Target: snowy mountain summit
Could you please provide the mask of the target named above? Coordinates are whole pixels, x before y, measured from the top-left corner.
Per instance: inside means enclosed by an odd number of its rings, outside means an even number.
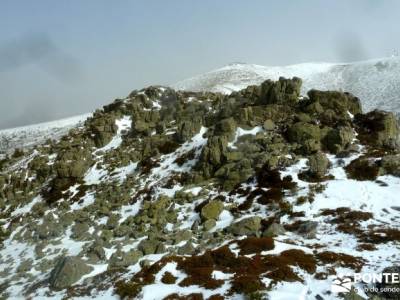
[[[343,63],[339,64],[331,63],[307,63],[285,66],[270,67],[251,64],[238,63],[234,63],[222,68],[185,80],[184,80],[172,86],[177,89],[192,91],[206,91],[219,92],[227,94],[244,88],[250,85],[259,84],[267,79],[278,80],[280,76],[290,78],[295,76],[303,79],[303,84],[301,92],[305,95],[307,91],[311,89],[344,91],[352,93],[361,99],[364,111],[369,111],[377,108],[395,112],[400,115],[400,57],[391,57],[389,58],[377,59],[351,63]]]
[[[98,110],[80,126],[74,128],[57,140],[49,140],[32,148],[18,150],[0,161],[0,298],[13,299],[341,299],[392,299],[399,294],[375,293],[372,285],[358,283],[352,291],[332,289],[340,274],[398,272],[400,233],[400,128],[394,113],[377,110],[363,113],[361,100],[354,95],[338,91],[303,91],[301,78],[267,80],[227,95],[208,91],[178,91],[163,87],[151,87],[137,91]],[[383,281],[379,287],[397,289],[398,285]],[[236,65],[229,70],[249,67]]]

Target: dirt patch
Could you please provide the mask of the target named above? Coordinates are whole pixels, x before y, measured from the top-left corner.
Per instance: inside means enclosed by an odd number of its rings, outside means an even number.
[[[187,295],[180,295],[176,293],[169,295],[166,297],[162,299],[165,300],[202,300],[204,299],[202,294],[198,293],[194,293]]]
[[[175,283],[177,278],[176,277],[171,274],[173,273],[167,272],[166,271],[161,279],[161,282],[165,284],[173,284]]]
[[[358,272],[359,272],[365,263],[365,262],[362,258],[349,255],[341,253],[337,253],[329,251],[325,251],[317,254],[316,255],[317,260],[323,264],[331,264],[337,266],[354,269]]]
[[[365,229],[362,229],[360,222],[366,221],[373,218],[373,214],[370,212],[356,211],[346,207],[341,207],[336,209],[328,209],[322,210],[321,215],[324,216],[333,216],[333,219],[330,220],[330,222],[337,225],[338,230],[347,234],[351,234],[357,237],[361,237],[364,233]]]
[[[375,229],[371,229],[362,233],[359,237],[361,241],[368,243],[376,244],[400,241],[400,230],[391,228],[379,228]]]
[[[237,242],[241,250],[240,253],[242,255],[252,254],[255,253],[259,253],[263,251],[266,251],[274,249],[274,240],[270,237],[263,237],[259,238],[255,237],[251,237],[239,241]]]

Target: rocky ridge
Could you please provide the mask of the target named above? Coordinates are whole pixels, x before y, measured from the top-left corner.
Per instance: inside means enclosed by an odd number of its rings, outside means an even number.
[[[82,127],[73,129],[58,141],[50,141],[31,150],[17,151],[0,162],[0,295],[4,297],[49,298],[67,299],[84,296],[149,299],[224,299],[273,297],[280,289],[297,296],[300,290],[315,298],[329,299],[339,297],[330,293],[331,279],[339,272],[378,270],[392,266],[398,259],[400,211],[396,193],[400,187],[399,123],[393,113],[376,110],[363,115],[360,100],[349,93],[311,90],[305,98],[300,95],[302,80],[281,78],[225,95],[219,93],[178,91],[168,88],[156,86],[133,92],[125,99],[119,99],[95,112]]]

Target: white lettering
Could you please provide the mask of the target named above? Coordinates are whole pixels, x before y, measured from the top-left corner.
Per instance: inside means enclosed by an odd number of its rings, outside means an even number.
[[[362,274],[360,273],[354,273],[354,282],[357,283],[361,282],[362,278]]]
[[[372,275],[369,273],[364,273],[363,272],[362,277],[363,282],[368,283],[372,283]]]
[[[390,281],[389,278],[391,274],[392,273],[383,273],[382,275],[384,278],[385,282],[389,282]]]
[[[373,273],[372,276],[373,283],[378,283],[376,282],[382,283],[382,274],[379,274]]]

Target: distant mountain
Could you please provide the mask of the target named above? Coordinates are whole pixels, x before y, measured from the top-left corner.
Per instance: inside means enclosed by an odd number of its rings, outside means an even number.
[[[43,142],[47,139],[57,139],[67,133],[71,129],[83,123],[91,114],[86,114],[78,116],[72,117],[49,122],[25,126],[2,130],[0,130],[0,157],[13,151],[13,149],[20,148],[27,149]]]
[[[362,102],[364,111],[369,111],[376,108],[396,112],[399,116],[400,112],[400,57],[393,57],[350,63],[342,63],[338,64],[330,63],[307,63],[285,66],[277,66],[273,67],[250,64],[237,63],[231,64],[222,68],[179,82],[173,85],[174,89],[193,91],[208,91],[225,93],[225,94],[242,89],[249,85],[259,84],[263,81],[267,79],[277,80],[281,76],[288,78],[295,76],[299,77],[303,79],[302,93],[305,94],[309,89],[330,90],[340,90],[350,92],[360,98]]]

